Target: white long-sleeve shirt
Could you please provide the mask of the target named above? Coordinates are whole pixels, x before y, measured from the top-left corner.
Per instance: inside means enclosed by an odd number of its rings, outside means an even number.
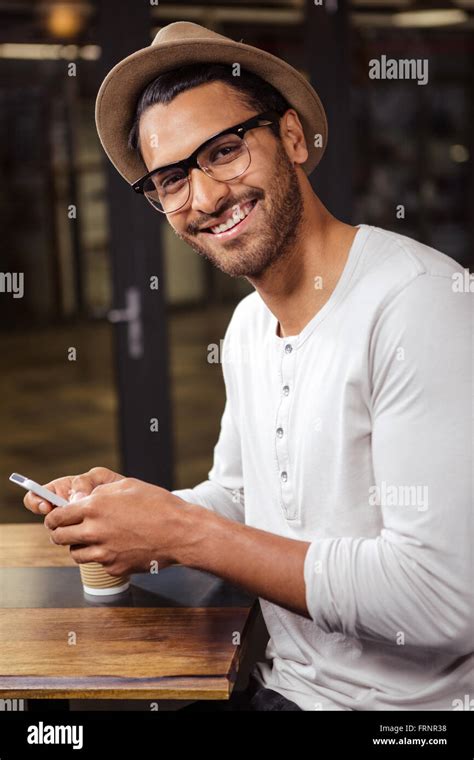
[[[457,709],[474,693],[474,628],[472,608],[473,565],[472,532],[472,296],[467,289],[468,274],[452,259],[409,238],[360,224],[342,274],[328,301],[297,336],[278,337],[276,319],[256,291],[239,302],[226,332],[222,359],[227,398],[209,479],[193,488],[174,491],[178,496],[259,529],[311,543],[303,565],[309,620],[261,598],[261,609],[270,635],[265,662],[256,664],[254,675],[261,683],[294,701],[304,710]]]

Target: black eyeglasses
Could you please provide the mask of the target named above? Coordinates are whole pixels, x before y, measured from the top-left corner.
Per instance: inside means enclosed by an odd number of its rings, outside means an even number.
[[[154,169],[132,184],[132,188],[138,193],[143,194],[155,209],[166,214],[175,213],[189,201],[191,186],[189,175],[191,169],[198,168],[217,181],[226,182],[241,176],[248,168],[251,162],[251,154],[245,139],[246,132],[259,127],[271,126],[274,130],[281,117],[273,110],[255,116],[237,125],[224,130],[210,137],[195,150],[189,157],[178,162]]]

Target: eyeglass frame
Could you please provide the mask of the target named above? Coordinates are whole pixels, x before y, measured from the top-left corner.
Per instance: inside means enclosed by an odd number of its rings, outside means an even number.
[[[244,139],[246,132],[259,127],[272,127],[280,121],[281,115],[274,111],[268,111],[249,118],[245,121],[216,133],[207,139],[199,146],[186,158],[173,163],[155,168],[131,184],[132,189],[139,194],[145,195],[144,185],[147,180],[156,173],[167,170],[182,169],[186,172],[187,180],[190,189],[190,170],[196,168],[202,171],[208,176],[219,181],[225,182],[243,175],[247,171],[251,161],[251,153],[247,144]],[[245,170],[229,180],[218,180],[208,173],[205,168],[200,166],[197,159],[199,153],[217,138],[228,135],[233,134],[241,137],[245,144],[249,153],[250,160],[249,164]],[[180,206],[172,212],[167,212],[159,208],[153,204],[153,208],[161,213],[174,213],[184,207],[189,200],[189,194],[187,200]],[[267,122],[260,125],[261,121]]]

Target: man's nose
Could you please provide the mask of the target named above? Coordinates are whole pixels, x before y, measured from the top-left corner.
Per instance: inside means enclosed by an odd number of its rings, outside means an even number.
[[[191,206],[194,211],[202,212],[210,214],[214,213],[221,203],[229,194],[229,188],[225,183],[217,181],[200,169],[194,169],[190,171],[191,194]]]

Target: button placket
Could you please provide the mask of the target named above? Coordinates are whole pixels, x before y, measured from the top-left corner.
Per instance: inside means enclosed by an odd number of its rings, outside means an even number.
[[[292,476],[290,467],[288,445],[288,425],[291,400],[290,388],[292,388],[294,383],[295,355],[294,345],[288,342],[283,345],[281,364],[281,396],[276,420],[275,433],[275,443],[280,489],[280,496],[282,509],[286,519],[294,519],[295,513],[292,484]]]

